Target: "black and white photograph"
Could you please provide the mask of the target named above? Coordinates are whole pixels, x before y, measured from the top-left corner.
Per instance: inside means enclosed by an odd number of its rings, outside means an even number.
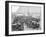
[[[44,22],[44,3],[37,3],[39,4],[35,3],[30,3],[32,2],[28,3],[30,2],[26,3],[28,2],[24,3],[25,2],[21,3],[23,2],[9,2],[7,5],[8,10],[7,8],[8,16],[7,14],[8,18],[7,16],[8,22],[8,26],[7,24],[8,28],[7,27],[8,31],[8,35],[12,35],[13,33],[13,35],[18,34],[34,34],[37,33],[35,34],[39,33],[37,34],[44,33],[44,25],[45,27]],[[7,31],[6,30],[6,32],[7,32]]]

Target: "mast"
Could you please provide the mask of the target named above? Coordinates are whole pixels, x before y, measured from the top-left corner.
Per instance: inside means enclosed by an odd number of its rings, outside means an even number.
[[[30,15],[29,10],[29,6],[28,9],[27,15],[29,16]]]

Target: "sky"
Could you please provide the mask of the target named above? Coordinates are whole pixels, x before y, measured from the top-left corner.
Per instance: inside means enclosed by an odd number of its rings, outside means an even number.
[[[30,15],[31,17],[31,14],[34,18],[35,17],[37,16],[35,15],[40,16],[41,8],[41,7],[29,6],[12,6],[12,13],[13,13],[21,15],[22,14],[27,16]]]

